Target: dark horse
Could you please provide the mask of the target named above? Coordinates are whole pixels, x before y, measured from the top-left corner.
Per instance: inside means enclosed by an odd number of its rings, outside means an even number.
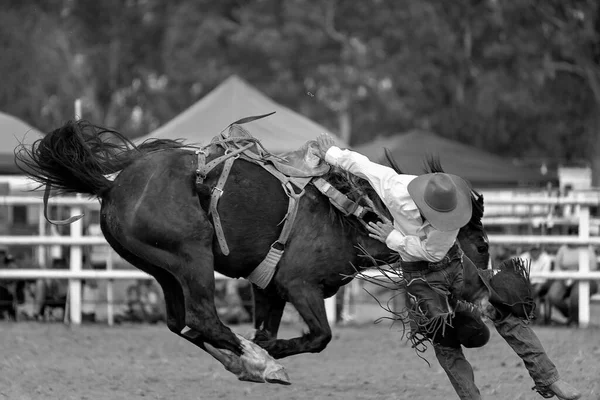
[[[254,286],[256,334],[252,341],[234,333],[219,320],[214,303],[215,271],[232,278],[247,277],[267,255],[281,233],[282,223],[288,212],[289,197],[279,180],[260,165],[240,157],[232,165],[218,201],[218,216],[229,251],[226,256],[217,239],[214,224],[215,215],[209,216],[210,198],[221,176],[223,163],[216,165],[197,185],[198,153],[178,141],[155,139],[136,146],[119,133],[81,121],[70,121],[27,148],[23,147],[16,154],[18,164],[26,174],[46,186],[46,200],[51,186],[58,193],[82,193],[97,197],[101,203],[101,229],[108,243],[125,260],[156,278],[164,291],[169,329],[211,354],[240,379],[261,382],[288,383],[286,372],[269,355],[276,359],[307,352],[319,353],[326,347],[332,336],[327,318],[323,299],[332,296],[360,269],[372,267],[371,259],[391,261],[392,253],[384,244],[370,238],[364,226],[353,216],[345,216],[312,184],[307,185],[299,202],[294,224],[272,280],[264,289]],[[460,240],[466,253],[472,260],[485,268],[489,257],[486,237],[482,226],[483,198],[473,192],[473,222],[461,230]],[[308,327],[308,332],[301,336],[285,340],[276,338],[286,301],[292,303]],[[347,192],[349,197],[369,199],[368,203],[385,211],[378,198],[366,181],[346,176],[339,171],[331,170],[323,176],[336,184],[355,180],[354,190]],[[214,160],[226,153],[223,140],[207,146],[206,163]],[[108,176],[117,173],[113,181]]]

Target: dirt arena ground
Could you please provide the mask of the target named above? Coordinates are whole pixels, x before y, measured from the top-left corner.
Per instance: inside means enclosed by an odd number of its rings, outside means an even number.
[[[431,367],[417,357],[412,349],[402,340],[400,329],[385,322],[378,325],[370,323],[335,328],[333,341],[323,353],[298,356],[282,360],[294,384],[288,387],[240,382],[211,357],[169,332],[165,326],[129,325],[110,328],[104,325],[86,325],[71,328],[61,324],[7,323],[0,324],[0,399],[91,399],[95,400],[138,399],[246,399],[326,400],[379,399],[443,400],[457,398],[444,373],[436,363],[432,350],[426,352]],[[586,399],[600,400],[600,328],[572,329],[561,327],[534,327],[551,357],[556,362],[563,377],[583,389]],[[493,335],[488,345],[481,349],[465,351],[475,367],[476,378],[485,399],[513,400],[542,399],[530,389],[533,385],[522,362],[492,328]],[[300,324],[283,326],[282,337],[298,335],[304,329]],[[235,331],[245,333],[250,326],[236,326]]]

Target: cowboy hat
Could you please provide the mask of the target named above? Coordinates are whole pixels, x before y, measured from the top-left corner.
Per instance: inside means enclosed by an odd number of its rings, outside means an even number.
[[[450,231],[459,229],[468,223],[471,218],[472,213],[471,190],[468,183],[462,178],[455,175],[443,173],[433,173],[418,176],[408,184],[407,189],[411,197],[424,217],[432,226],[440,231]]]

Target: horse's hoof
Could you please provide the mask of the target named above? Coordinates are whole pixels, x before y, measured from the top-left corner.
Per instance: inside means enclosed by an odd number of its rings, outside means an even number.
[[[250,375],[251,374],[241,374],[243,375],[238,375],[238,379],[239,381],[257,383],[264,383],[267,381],[262,378],[262,377]]]
[[[260,330],[254,330],[252,339],[250,339],[253,343],[257,344],[263,348],[267,344],[273,340],[273,339],[269,332],[268,331]]]
[[[287,385],[291,385],[288,375],[284,368],[283,367],[276,370],[271,371],[265,374],[265,380],[267,383]]]

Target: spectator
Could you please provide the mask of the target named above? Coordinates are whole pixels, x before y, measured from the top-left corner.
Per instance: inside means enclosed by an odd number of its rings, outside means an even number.
[[[142,303],[140,297],[139,285],[137,283],[134,285],[132,285],[127,288],[127,307],[126,314],[124,320],[132,322],[144,322],[144,308]]]
[[[41,279],[36,282],[36,291],[35,295],[37,306],[37,318],[44,320],[54,320],[54,311],[58,309],[62,310],[62,315],[56,319],[63,320],[66,307],[66,303],[68,288],[68,280],[64,279],[53,279],[41,280]],[[54,259],[52,262],[52,269],[67,269],[67,263],[65,259]]]
[[[535,244],[526,252],[519,257],[530,262],[530,273],[546,272],[550,272],[552,268],[552,259],[550,255],[537,244]],[[532,277],[531,279],[532,291],[536,304],[536,309],[539,310],[540,308],[541,299],[546,295],[552,282],[546,278]]]
[[[0,319],[9,319],[16,320],[19,318],[17,305],[23,303],[25,299],[25,281],[21,280],[0,280]],[[0,251],[0,260],[1,268],[6,269],[17,269],[18,267],[12,254],[6,249],[2,248]]]
[[[579,296],[579,284],[571,279],[566,280],[556,280],[552,282],[547,295],[551,305],[557,308],[568,320],[567,324],[573,323],[578,324]],[[560,271],[577,271],[579,268],[579,247],[572,245],[562,245],[557,252],[555,260],[555,270]],[[598,269],[596,255],[592,246],[588,246],[589,258],[589,267],[590,271],[594,271]],[[590,295],[597,292],[598,286],[595,281],[590,281]],[[569,234],[577,234],[577,229],[570,229]]]
[[[143,314],[145,322],[155,323],[163,320],[164,315],[161,308],[161,297],[153,280],[145,280],[138,283],[140,302],[142,306]]]
[[[231,279],[217,281],[215,287],[215,303],[219,317],[220,317],[225,324],[237,324],[249,322],[252,320],[251,314],[248,313],[244,307],[238,288],[238,281]]]
[[[127,292],[127,308],[124,320],[135,322],[144,322],[155,323],[164,320],[164,312],[161,306],[161,296],[153,280],[141,280],[128,287]]]

